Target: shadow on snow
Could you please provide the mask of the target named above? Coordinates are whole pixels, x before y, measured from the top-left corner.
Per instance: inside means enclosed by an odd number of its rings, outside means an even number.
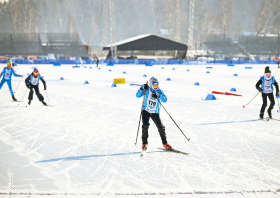
[[[260,119],[253,119],[255,120],[250,120],[236,121],[221,122],[212,123],[208,123],[196,124],[193,125],[208,125],[223,124],[238,123],[249,122],[260,121]]]
[[[52,159],[46,160],[36,161],[35,163],[53,162],[58,161],[67,161],[82,160],[89,159],[87,158],[102,157],[117,156],[130,155],[141,154],[141,152],[130,152],[126,153],[122,153],[110,154],[98,155],[94,155],[78,156],[68,157]],[[151,152],[166,152],[164,151],[150,151]],[[149,153],[149,150],[148,152],[146,153]]]

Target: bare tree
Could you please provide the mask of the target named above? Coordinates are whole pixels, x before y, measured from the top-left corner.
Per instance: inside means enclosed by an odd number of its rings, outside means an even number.
[[[233,9],[233,5],[235,0],[216,0],[217,6],[218,11],[219,9],[218,16],[219,20],[218,21],[220,26],[221,34],[224,35],[224,39],[225,39],[227,35],[233,34],[233,32],[234,28],[231,28],[234,22],[233,20],[234,18]]]
[[[67,30],[68,28],[68,33],[74,33],[78,34],[78,30],[75,22],[71,14],[69,17],[68,25]]]
[[[255,26],[258,35],[266,33],[271,29],[275,31],[276,32],[280,31],[280,28],[279,21],[276,24],[277,19],[279,20],[280,16],[280,1],[278,0],[265,0],[262,7],[258,12],[258,14],[256,18]]]
[[[2,10],[6,8],[8,4],[8,0],[0,0],[0,14]],[[1,17],[1,16],[0,15],[0,17]]]
[[[22,9],[20,2],[20,0],[10,0],[9,3],[8,10],[9,8],[10,14],[9,12],[12,24],[13,33],[17,33],[21,30],[19,30],[23,20],[22,21],[22,17],[20,13],[21,13]]]
[[[174,32],[176,28],[175,29],[176,19],[176,14],[175,16],[176,10],[175,11],[176,7],[175,1],[171,0],[163,0],[164,5],[165,17],[165,23],[167,31],[168,38],[170,39],[174,39],[173,37],[175,36],[175,32]]]
[[[196,40],[199,39],[204,40],[204,38],[212,34],[217,33],[217,31],[219,28],[219,21],[218,16],[212,13],[208,10],[205,9],[200,16],[198,21],[194,26],[195,30],[200,37],[201,38],[196,38]]]
[[[7,10],[7,8],[9,4],[8,5],[8,0],[0,0],[0,24],[1,26],[1,22],[2,10],[3,12],[6,8]]]

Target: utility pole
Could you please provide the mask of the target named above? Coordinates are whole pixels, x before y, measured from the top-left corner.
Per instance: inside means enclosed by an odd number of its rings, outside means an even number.
[[[189,20],[188,35],[188,48],[192,48],[193,46],[193,36],[194,20],[194,5],[195,1],[194,3],[195,0],[190,0],[189,3],[190,1],[189,14]]]
[[[114,0],[109,0],[110,4],[110,26],[111,42],[111,59],[117,58],[116,57],[116,47],[112,45],[115,43],[115,34],[114,19]]]
[[[108,0],[103,0],[103,35],[102,44],[104,48],[107,44],[107,8],[106,1]]]
[[[176,0],[176,40],[177,42],[181,42],[180,26],[180,0]]]

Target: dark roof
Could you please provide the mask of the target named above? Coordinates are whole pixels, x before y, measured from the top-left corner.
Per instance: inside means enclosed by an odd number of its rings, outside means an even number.
[[[182,50],[187,51],[188,48],[187,45],[164,38],[154,35],[147,34],[145,35],[141,35],[134,37],[118,42],[114,43],[113,46],[117,46],[117,51],[159,51],[178,50]],[[110,50],[111,46],[111,44],[104,47],[103,46],[103,50]]]

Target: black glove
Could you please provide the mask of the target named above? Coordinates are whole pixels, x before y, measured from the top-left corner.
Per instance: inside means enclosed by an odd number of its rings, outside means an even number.
[[[279,91],[276,91],[276,97],[279,97]]]
[[[259,87],[257,89],[258,91],[263,93],[263,89]]]
[[[48,87],[44,86],[44,90],[48,89],[46,88]]]
[[[143,90],[144,88],[145,90],[149,88],[149,86],[147,84],[144,84],[143,86],[142,85],[140,89]],[[144,86],[144,87],[143,87]]]
[[[31,88],[30,84],[28,84],[26,85],[29,90]]]
[[[153,98],[157,99],[158,98],[157,94],[153,93],[152,96]]]

